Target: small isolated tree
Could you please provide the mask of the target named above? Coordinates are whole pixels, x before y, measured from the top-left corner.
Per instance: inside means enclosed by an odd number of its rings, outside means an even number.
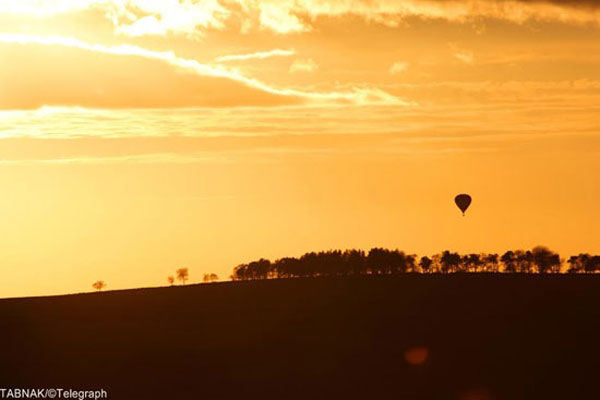
[[[176,271],[177,279],[183,282],[182,283],[184,286],[187,279],[188,281],[189,276],[189,273],[188,268],[181,268]]]
[[[92,286],[95,290],[100,291],[106,287],[106,283],[103,281],[96,281],[96,282],[92,284]]]
[[[168,276],[167,280],[170,285],[173,286],[175,281],[174,277],[172,276]]]
[[[203,282],[207,283],[217,281],[218,279],[218,275],[211,273],[212,274],[205,273],[203,276]]]

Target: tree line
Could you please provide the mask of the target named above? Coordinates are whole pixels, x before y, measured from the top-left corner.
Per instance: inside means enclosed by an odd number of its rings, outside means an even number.
[[[171,275],[167,277],[167,281],[170,286],[174,286],[176,279],[180,281],[182,285],[185,285],[187,280],[189,279],[189,268],[180,268],[176,270],[175,276]],[[205,273],[203,276],[203,282],[206,283],[215,282],[219,280],[218,274],[212,273]],[[101,291],[107,287],[105,281],[100,280],[93,283],[92,286],[96,291]]]
[[[600,271],[600,256],[585,254],[573,255],[565,262],[559,254],[543,246],[538,246],[530,250],[510,250],[501,255],[476,253],[468,254],[461,254],[447,250],[430,257],[426,256],[421,257],[398,250],[392,250],[381,248],[374,248],[367,252],[355,249],[342,251],[335,250],[307,253],[298,258],[286,257],[273,261],[263,258],[234,268],[231,280],[242,280],[329,276],[384,275],[396,275],[404,273],[458,273],[462,272],[479,273],[560,273],[566,271],[570,273],[594,273]]]

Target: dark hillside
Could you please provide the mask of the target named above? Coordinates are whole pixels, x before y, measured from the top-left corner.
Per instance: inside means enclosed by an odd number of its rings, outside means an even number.
[[[597,379],[600,368],[600,275],[491,275],[483,274],[415,275],[409,274],[396,277],[319,278],[238,282],[40,298],[0,300],[0,330],[2,338],[2,361],[0,365],[0,387],[45,387],[107,390],[111,399],[172,399],[257,398],[268,399],[313,398],[344,399],[456,399],[473,400],[496,399],[600,399]],[[416,348],[427,349],[427,358],[420,366],[407,363],[406,352]]]

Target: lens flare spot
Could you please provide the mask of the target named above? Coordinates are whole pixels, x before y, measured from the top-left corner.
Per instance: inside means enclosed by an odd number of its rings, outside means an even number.
[[[427,360],[429,356],[429,352],[428,348],[424,347],[413,347],[405,351],[404,356],[406,362],[412,365],[420,365],[424,364]]]
[[[461,394],[460,399],[461,400],[493,400],[493,398],[488,390],[484,388],[479,388],[475,389],[469,390]]]

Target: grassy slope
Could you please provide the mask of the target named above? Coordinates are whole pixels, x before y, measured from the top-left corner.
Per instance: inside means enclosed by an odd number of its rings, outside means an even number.
[[[556,276],[466,275],[446,276],[405,276],[392,278],[305,279],[227,283],[41,298],[1,300],[0,305],[0,329],[3,346],[0,368],[0,387],[44,387],[105,388],[112,399],[249,398],[296,398],[503,399],[557,399],[600,398],[594,382],[600,370],[599,318],[600,314],[600,276]],[[426,346],[431,353],[426,365],[412,366],[405,363],[403,353],[412,346]]]

